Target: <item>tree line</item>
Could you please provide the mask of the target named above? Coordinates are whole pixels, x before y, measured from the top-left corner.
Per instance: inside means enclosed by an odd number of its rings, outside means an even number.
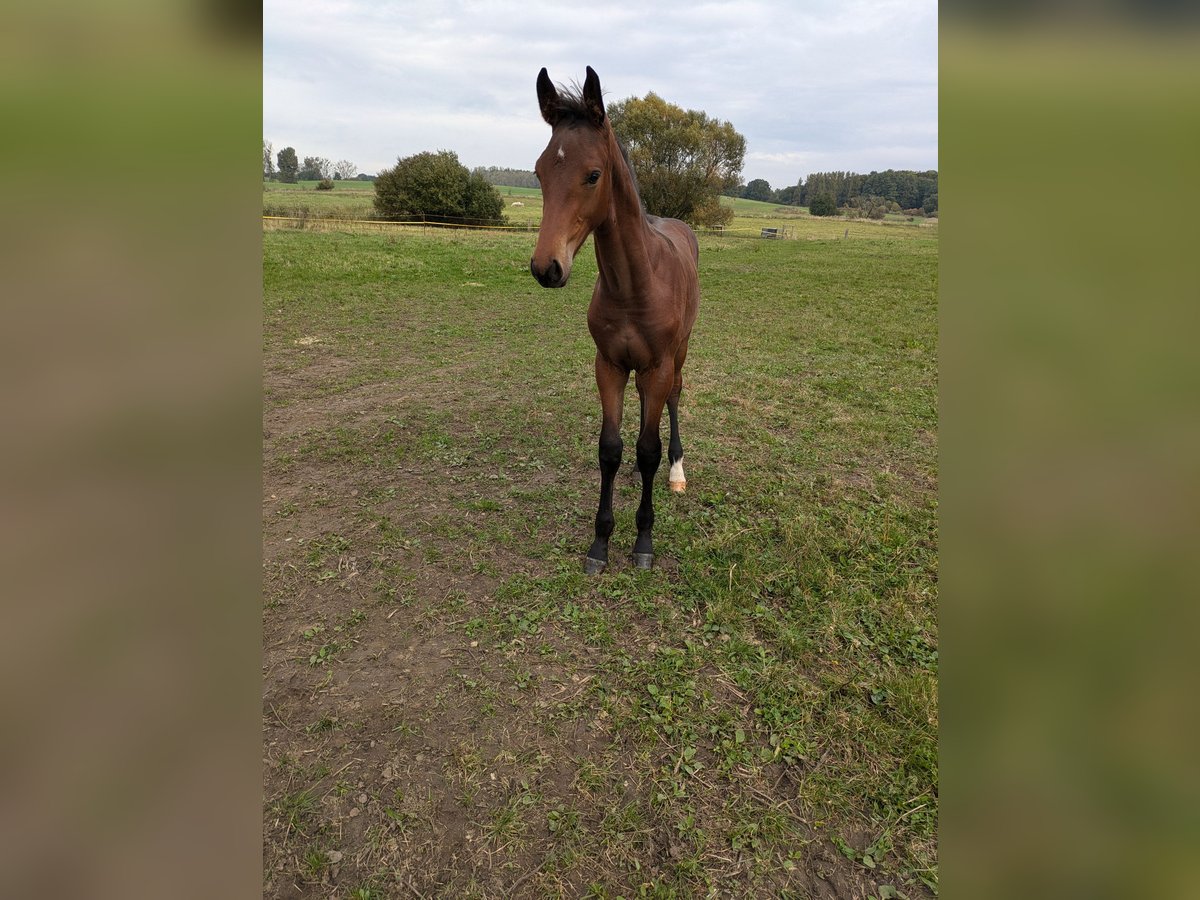
[[[305,181],[352,180],[356,178],[369,181],[370,176],[363,174],[355,175],[357,167],[353,162],[345,159],[334,162],[322,157],[305,157],[301,163],[294,148],[289,146],[284,148],[275,154],[272,142],[263,138],[263,180],[285,183],[294,183]]]
[[[858,211],[867,216],[879,218],[887,211],[919,211],[929,216],[938,211],[938,171],[888,170],[883,172],[873,171],[867,175],[848,172],[816,172],[804,177],[795,185],[776,190],[764,179],[755,179],[744,185],[739,184],[726,191],[727,196],[810,208],[815,204],[820,211],[812,214],[833,215],[840,209]],[[831,207],[834,212],[824,212]]]
[[[528,188],[537,188],[539,184],[535,173],[531,170],[514,169],[505,167],[487,166],[489,167],[476,167],[471,173],[479,176],[492,185]]]
[[[743,184],[740,177],[746,148],[744,137],[730,124],[710,117],[702,111],[683,109],[651,93],[642,98],[632,97],[607,105],[607,116],[628,154],[648,214],[678,218],[702,228],[730,222],[734,212],[718,202],[721,195],[807,208],[812,215],[840,215],[881,218],[889,212],[934,215],[938,209],[938,171],[889,170],[864,174],[837,171],[812,173],[790,186],[775,190],[764,178]],[[395,219],[413,216],[480,223],[502,222],[503,201],[494,186],[538,187],[536,175],[530,170],[491,166],[467,170],[452,151],[423,152],[398,160],[396,166],[373,176],[359,174],[356,178],[375,181],[375,207],[378,217]],[[263,140],[263,178],[292,183],[302,180],[317,180],[321,187],[332,187],[332,179],[354,178],[354,163],[307,156],[301,164],[294,148],[288,146],[275,155],[270,141]]]

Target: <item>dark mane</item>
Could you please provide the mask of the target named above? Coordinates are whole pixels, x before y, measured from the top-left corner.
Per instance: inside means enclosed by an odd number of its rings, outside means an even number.
[[[569,87],[557,84],[557,94],[552,109],[544,112],[551,112],[554,116],[554,121],[572,127],[583,124],[591,125],[591,115],[582,95],[582,88],[573,82]]]
[[[624,143],[617,137],[617,144],[631,179],[635,191],[644,214],[646,210],[645,203],[641,196],[640,189],[635,169],[629,157],[628,151]]]

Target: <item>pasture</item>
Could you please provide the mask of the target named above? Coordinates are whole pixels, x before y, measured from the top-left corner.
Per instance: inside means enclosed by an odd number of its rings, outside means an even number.
[[[762,227],[787,228],[789,235],[797,236],[842,234],[849,227],[852,234],[875,234],[882,227],[920,228],[937,232],[938,219],[918,219],[909,223],[906,216],[890,213],[880,221],[811,217],[805,208],[779,205],[751,200],[722,197],[720,203],[733,210],[735,218],[727,230],[735,235],[758,236]],[[315,218],[365,219],[373,216],[374,184],[366,181],[337,181],[332,191],[316,191],[316,181],[291,184],[263,182],[263,215]],[[536,227],[542,218],[542,197],[538,188],[496,186],[504,202],[504,216],[510,225]],[[513,207],[514,202],[523,203],[520,207]]]
[[[611,570],[591,579],[581,572],[597,504],[599,414],[585,314],[596,270],[592,247],[583,247],[567,288],[543,291],[528,274],[533,233],[264,227],[264,284],[264,895],[270,897],[928,897],[937,890],[937,229],[808,219],[797,241],[701,236],[701,313],[693,334],[680,413],[689,490],[671,495],[658,471],[655,569],[641,573],[629,562],[639,485],[631,448],[637,421],[636,392],[626,392],[626,458],[617,482]]]

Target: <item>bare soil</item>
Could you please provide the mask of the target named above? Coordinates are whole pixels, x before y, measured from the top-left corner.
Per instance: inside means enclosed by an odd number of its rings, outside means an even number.
[[[501,642],[477,623],[492,615],[506,582],[515,575],[543,576],[548,563],[527,553],[521,543],[462,541],[463,530],[486,529],[512,506],[511,492],[473,481],[473,506],[452,500],[451,486],[463,484],[462,462],[409,452],[386,456],[388,428],[402,431],[414,405],[438,419],[439,427],[469,444],[471,408],[441,382],[410,380],[331,389],[350,366],[318,341],[268,355],[265,383],[263,505],[264,651],[264,896],[274,898],[379,897],[781,896],[859,900],[878,895],[881,878],[851,860],[815,831],[796,845],[790,865],[766,865],[751,844],[730,844],[731,812],[742,798],[723,795],[718,777],[694,798],[699,838],[658,808],[654,796],[671,761],[622,717],[622,697],[610,697],[593,648],[552,619],[538,623],[534,633]],[[769,767],[741,782],[745,800],[801,823],[812,818],[800,800],[802,774]],[[565,499],[563,512],[538,526],[576,543],[589,516],[594,473],[582,468],[565,477],[587,500]],[[620,610],[616,649],[634,659],[656,648],[658,622],[635,609]],[[751,719],[746,699],[720,672],[704,672],[712,698]],[[565,476],[554,469],[529,473],[525,491],[550,489]],[[338,441],[339,429],[377,438],[367,447]],[[699,860],[709,883],[686,878],[688,859]],[[610,579],[628,567],[617,553]],[[922,888],[909,885],[907,896],[928,896]]]

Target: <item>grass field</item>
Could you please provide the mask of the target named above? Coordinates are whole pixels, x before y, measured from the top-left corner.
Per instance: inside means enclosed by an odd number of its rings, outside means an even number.
[[[363,219],[373,215],[374,184],[366,181],[336,181],[333,191],[316,191],[316,182],[289,184],[270,182],[263,185],[263,215]],[[785,228],[790,236],[802,235],[810,232],[814,222],[841,223],[843,229],[863,225],[873,229],[883,225],[910,228],[937,229],[937,219],[908,221],[906,216],[889,214],[880,222],[861,220],[847,220],[837,217],[827,220],[813,219],[805,208],[785,206],[750,200],[722,197],[720,202],[734,211],[735,219],[728,228],[735,234],[758,236],[763,227]],[[536,226],[542,218],[542,203],[540,189],[498,186],[497,190],[504,200],[504,215],[509,225]]]
[[[264,896],[274,897],[929,897],[937,888],[937,229],[812,220],[804,241],[701,237],[702,304],[687,365],[680,413],[689,491],[672,496],[659,469],[654,571],[638,572],[628,560],[639,488],[631,453],[637,394],[627,394],[624,462],[616,491],[612,571],[593,579],[581,573],[596,507],[599,414],[585,314],[596,266],[590,245],[581,250],[568,287],[546,292],[527,273],[532,234],[401,230],[373,233],[267,227],[264,232]]]

